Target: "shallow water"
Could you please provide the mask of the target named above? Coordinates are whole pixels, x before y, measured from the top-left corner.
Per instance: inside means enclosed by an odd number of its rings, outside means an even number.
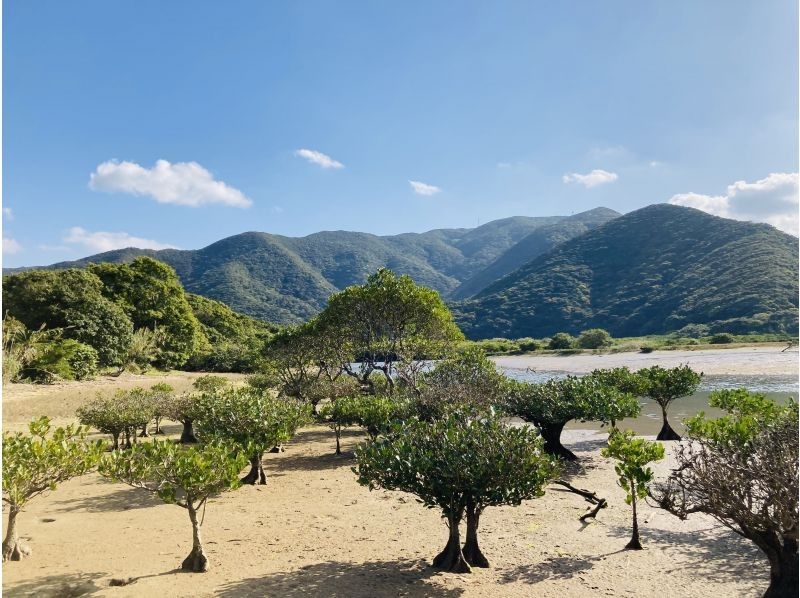
[[[708,398],[711,391],[732,388],[746,388],[753,392],[759,392],[779,402],[798,397],[798,378],[788,375],[728,375],[704,375],[700,388],[694,395],[676,400],[669,407],[669,418],[672,426],[680,435],[685,430],[682,421],[702,411],[711,417],[717,417],[724,414],[721,410],[709,407]],[[641,399],[642,412],[639,418],[623,420],[618,426],[624,429],[629,428],[642,435],[656,435],[661,427],[661,411],[659,405],[647,399]],[[540,383],[553,378],[564,378],[567,374],[558,371],[526,370],[507,368],[501,368],[507,376],[514,379]],[[574,421],[567,424],[566,429],[601,430],[601,425],[594,422],[584,422]]]

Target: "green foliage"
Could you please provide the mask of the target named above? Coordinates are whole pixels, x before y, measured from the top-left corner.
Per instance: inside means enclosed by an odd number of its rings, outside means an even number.
[[[525,336],[540,337],[562,331],[573,333],[599,325],[616,337],[669,332],[695,324],[708,326],[708,333],[724,332],[737,333],[754,332],[796,334],[798,326],[798,240],[770,226],[719,218],[685,207],[661,204],[646,207],[612,220],[602,226],[558,245],[483,289],[474,299],[453,306],[457,321],[469,338]]]
[[[78,409],[76,415],[81,423],[96,429],[111,436],[114,450],[119,448],[119,437],[124,433],[126,447],[136,442],[137,432],[149,423],[155,416],[154,408],[150,393],[142,387],[136,387],[129,390],[118,390],[113,397],[103,397],[99,396]]]
[[[131,342],[120,364],[119,371],[130,370],[136,373],[141,373],[146,371],[157,361],[160,351],[160,347],[163,343],[165,338],[165,333],[163,329],[157,327],[153,329],[143,328],[136,329],[132,336]]]
[[[409,276],[398,276],[386,269],[381,269],[368,278],[366,284],[349,287],[331,297],[326,308],[319,316],[317,326],[327,348],[339,352],[338,364],[350,375],[358,377],[362,383],[369,383],[372,372],[379,371],[384,373],[388,384],[393,385],[392,373],[411,387],[416,387],[422,366],[418,360],[441,358],[448,354],[463,336],[452,320],[452,315],[436,291],[417,285]],[[354,367],[354,361],[359,361],[361,365]]]
[[[113,480],[149,490],[159,496],[165,503],[183,506],[190,504],[197,510],[209,497],[240,487],[238,476],[247,461],[233,446],[222,443],[212,443],[201,446],[184,447],[169,441],[156,441],[139,444],[128,451],[114,451],[103,456],[98,469],[100,474]]]
[[[387,432],[396,422],[404,420],[411,415],[413,406],[407,398],[399,396],[363,395],[339,397],[335,402],[335,412],[336,420],[342,425],[357,425],[365,429],[373,439]]]
[[[98,356],[97,351],[92,347],[78,342],[73,339],[57,339],[51,342],[41,344],[36,356],[21,370],[22,376],[35,381],[50,382],[57,379],[72,380],[85,380],[93,378],[97,374]]]
[[[235,443],[254,455],[258,455],[292,438],[298,429],[309,420],[309,411],[306,405],[294,399],[273,397],[270,392],[260,392],[251,387],[235,388],[224,388],[202,392],[196,399],[194,410],[195,421],[199,429],[201,438],[205,441],[212,439],[224,439]]]
[[[575,340],[569,333],[559,332],[552,336],[548,344],[548,349],[553,350],[561,350],[570,349],[575,346]]]
[[[100,365],[116,365],[121,362],[131,341],[133,325],[122,309],[103,295],[103,285],[100,279],[89,271],[71,269],[67,270],[36,270],[5,277],[3,281],[3,307],[30,330],[39,330],[43,325],[50,329],[63,329],[63,336],[94,347],[98,353]]]
[[[665,409],[673,400],[693,394],[699,386],[702,378],[702,373],[695,372],[687,365],[671,368],[663,368],[659,366],[654,366],[638,370],[637,375],[642,381],[641,395],[651,398]]]
[[[648,441],[642,438],[636,438],[632,430],[621,431],[615,428],[609,434],[608,446],[600,451],[602,455],[616,460],[615,469],[618,476],[618,485],[626,491],[626,503],[631,504],[636,499],[641,499],[647,497],[647,488],[653,477],[653,472],[647,465],[652,462],[661,460],[664,456],[664,447],[658,443]]]
[[[531,428],[506,426],[498,417],[474,418],[455,412],[443,419],[430,422],[409,420],[387,435],[359,447],[356,453],[358,482],[373,489],[399,490],[415,494],[426,507],[442,509],[445,513],[459,513],[466,507],[468,499],[484,505],[518,505],[524,500],[542,496],[545,483],[556,473],[555,462],[543,453],[541,440]]]
[[[647,389],[644,378],[638,375],[638,373],[632,372],[626,366],[613,368],[603,369],[596,369],[591,372],[591,376],[605,386],[615,388],[621,392],[637,396],[643,396]]]
[[[420,395],[417,401],[418,414],[423,419],[433,419],[441,417],[449,411],[455,409],[487,412],[505,404],[510,390],[509,381],[486,356],[478,347],[472,347],[457,355],[439,362],[431,371],[424,374]]]
[[[598,349],[612,345],[612,337],[607,331],[601,328],[593,328],[591,329],[582,331],[577,340],[578,347],[585,349]]]
[[[709,340],[709,344],[729,344],[735,342],[735,338],[732,334],[728,333],[719,333],[712,336]]]
[[[4,432],[2,449],[3,465],[2,472],[3,500],[16,510],[22,509],[29,500],[47,491],[55,490],[58,484],[74,477],[82,475],[94,468],[101,451],[101,446],[97,443],[89,443],[85,441],[86,429],[73,425],[53,429],[48,417],[42,417],[29,423],[29,434]]]
[[[195,390],[207,393],[214,393],[220,391],[229,385],[229,379],[223,376],[215,375],[203,375],[196,378],[192,385]]]
[[[208,343],[194,314],[175,271],[167,265],[148,257],[138,257],[129,264],[113,264],[107,263],[90,265],[88,270],[102,280],[102,294],[120,305],[133,323],[135,328],[163,329],[164,337],[159,347],[156,365],[162,368],[171,368],[183,366],[191,355]]]

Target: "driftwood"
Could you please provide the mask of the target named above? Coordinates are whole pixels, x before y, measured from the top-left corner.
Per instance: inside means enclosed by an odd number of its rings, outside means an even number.
[[[597,513],[602,509],[607,507],[607,503],[606,499],[597,496],[596,493],[588,490],[576,488],[567,482],[562,480],[554,480],[552,483],[563,487],[570,491],[583,497],[588,502],[596,506],[590,511],[579,517],[580,522],[585,522],[590,518],[596,518]]]

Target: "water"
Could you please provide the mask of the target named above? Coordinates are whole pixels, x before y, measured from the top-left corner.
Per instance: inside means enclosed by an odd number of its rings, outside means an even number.
[[[700,388],[694,395],[676,400],[669,406],[669,417],[672,427],[680,434],[684,432],[683,420],[693,416],[702,411],[710,417],[717,417],[724,414],[721,410],[709,407],[708,400],[711,391],[723,389],[742,388],[761,393],[778,402],[784,402],[791,398],[798,398],[798,379],[790,375],[728,375],[704,375]],[[660,406],[651,400],[641,399],[642,412],[639,418],[624,420],[617,425],[622,428],[629,428],[642,435],[656,435],[660,429],[662,420]],[[501,368],[509,378],[523,381],[539,383],[555,378],[565,378],[567,374],[561,371],[524,370],[512,368]],[[566,426],[566,430],[603,430],[599,423],[572,421]]]

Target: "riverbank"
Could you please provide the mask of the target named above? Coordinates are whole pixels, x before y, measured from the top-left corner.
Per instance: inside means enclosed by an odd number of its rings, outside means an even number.
[[[798,377],[800,373],[800,353],[796,346],[785,350],[785,345],[771,345],[718,349],[690,350],[658,350],[648,353],[634,352],[560,355],[556,354],[531,354],[508,356],[496,356],[491,358],[499,367],[518,370],[532,369],[538,371],[584,374],[596,369],[626,366],[634,370],[655,365],[670,367],[687,364],[696,370],[708,375],[769,375]]]

